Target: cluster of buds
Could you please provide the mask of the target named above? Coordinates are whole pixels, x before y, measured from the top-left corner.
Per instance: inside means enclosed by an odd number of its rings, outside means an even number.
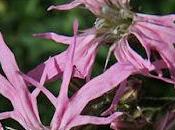
[[[112,129],[119,130],[128,129],[139,130],[144,128],[149,121],[145,118],[142,117],[142,113],[139,107],[136,105],[137,113],[140,112],[140,114],[128,121],[129,117],[126,109],[121,104],[132,98],[132,102],[138,98],[140,87],[141,89],[141,81],[136,79],[129,80],[129,77],[137,74],[161,80],[171,84],[175,84],[175,52],[174,48],[175,38],[175,15],[159,16],[135,13],[131,9],[129,5],[130,1],[126,0],[75,0],[70,3],[62,5],[48,7],[48,10],[69,10],[79,6],[83,5],[93,13],[97,17],[93,27],[84,31],[81,33],[78,32],[78,22],[76,19],[73,25],[73,35],[72,37],[56,34],[52,32],[34,34],[35,37],[53,40],[58,43],[62,43],[70,46],[63,52],[50,58],[26,74],[23,74],[18,67],[13,54],[4,42],[2,35],[0,35],[0,62],[6,77],[0,75],[0,93],[5,97],[10,100],[13,106],[13,111],[0,113],[0,120],[11,118],[17,121],[27,130],[69,130],[74,127],[89,124],[100,125],[111,124]],[[116,91],[111,106],[99,116],[94,116],[86,114],[82,114],[82,112],[89,102],[104,95],[104,94],[116,88]],[[116,62],[97,77],[92,78],[91,74],[95,58],[101,45],[107,45],[105,44],[111,45],[105,65],[105,69],[111,54],[112,54],[116,57]],[[44,126],[41,121],[38,110],[37,103],[37,98],[40,92],[44,93],[56,109],[49,126]],[[155,130],[170,130],[174,121],[175,115],[173,111],[170,112],[160,119],[161,125],[155,125]],[[70,97],[68,95],[69,86],[70,82],[73,77],[84,79],[87,81],[83,86]],[[46,82],[60,79],[62,78],[59,95],[56,97],[43,86]],[[140,44],[144,49],[146,53],[146,58],[137,53],[129,44]],[[167,68],[170,72],[170,78],[164,77],[162,70]],[[33,92],[29,92],[28,88],[31,84],[36,87]],[[159,54],[161,58],[153,58],[152,56],[154,52]],[[130,109],[130,104],[123,104]],[[0,124],[0,129],[3,130],[3,129]]]

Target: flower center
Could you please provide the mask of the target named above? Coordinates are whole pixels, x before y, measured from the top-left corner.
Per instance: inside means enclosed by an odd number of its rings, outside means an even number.
[[[102,14],[96,19],[95,26],[97,30],[97,36],[104,36],[105,42],[106,42],[110,43],[116,41],[114,40],[118,40],[123,37],[122,36],[126,34],[130,25],[132,24],[133,16],[133,11],[132,13],[129,9],[122,7],[117,7],[113,5],[105,5],[102,9]]]

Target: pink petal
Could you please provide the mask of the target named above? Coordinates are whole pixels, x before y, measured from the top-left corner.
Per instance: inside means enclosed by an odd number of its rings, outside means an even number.
[[[175,75],[175,63],[173,62],[175,59],[175,53],[173,44],[175,41],[175,26],[174,22],[175,18],[175,15],[160,16],[146,15],[137,14],[135,18],[135,24],[130,28],[131,33],[135,34],[136,36],[147,50],[156,49],[160,54],[162,58],[167,65],[171,72],[173,78]]]
[[[165,68],[167,68],[166,62],[164,61],[157,61],[153,63],[152,63],[148,60],[144,59],[132,49],[129,45],[127,41],[127,39],[123,39],[121,40],[120,40],[117,47],[116,48],[115,53],[114,51],[116,58],[117,58],[119,62],[130,62],[139,72],[140,70],[140,74],[162,80],[163,81],[174,84],[175,82],[173,79],[168,79],[161,76],[163,75],[156,76],[149,74],[149,71],[153,71],[154,70],[158,72],[162,69]]]
[[[57,129],[59,127],[60,117],[60,116],[63,112],[64,108],[66,105],[69,99],[68,98],[68,91],[69,85],[71,78],[73,70],[73,61],[75,50],[76,44],[76,40],[78,28],[78,21],[76,20],[75,19],[73,27],[74,33],[74,39],[73,39],[71,44],[69,48],[68,47],[67,58],[67,62],[65,66],[65,69],[63,75],[63,80],[61,85],[59,94],[58,98],[58,102],[55,113],[54,114],[52,121],[52,129]]]
[[[43,63],[39,65],[34,69],[29,72],[28,75],[29,76],[36,80],[36,81],[40,82],[40,80],[45,70],[46,77],[46,81],[49,80],[51,80],[57,77],[60,77],[62,75],[64,68],[66,56],[66,52],[64,52],[60,54],[50,58],[48,60]]]
[[[96,1],[92,0],[73,0],[73,1],[67,4],[59,5],[55,6],[53,5],[48,8],[49,11],[54,9],[57,10],[69,10],[74,8],[82,4],[84,4],[86,8],[87,8],[93,13],[97,15],[99,15],[101,12],[102,7],[106,4],[106,1],[104,0],[94,0]]]
[[[31,95],[32,97],[31,96],[31,100],[33,107],[34,111],[39,121],[40,121],[38,108],[37,104],[38,106],[37,99],[37,98],[40,92],[40,90],[41,89],[37,88],[34,90],[33,91]],[[43,86],[46,79],[46,75],[45,71],[44,71],[41,78],[40,83],[39,81],[40,85],[42,85]]]
[[[109,115],[115,112],[115,108],[116,108],[120,100],[123,95],[128,89],[126,86],[127,86],[127,81],[126,80],[122,82],[121,83],[118,88],[115,94],[114,98],[110,107],[100,115],[104,116]]]
[[[82,5],[81,0],[75,0],[72,2],[67,4],[55,6],[53,5],[48,8],[48,11],[55,9],[58,10],[69,10],[74,8],[80,5],[81,3]]]
[[[162,26],[172,28],[175,26],[174,24],[175,16],[174,14],[167,15],[163,16],[151,15],[145,14],[141,14],[137,13],[135,18],[134,20],[138,22],[145,22],[160,25],[158,26]]]
[[[77,45],[75,49],[75,53],[74,60],[73,64],[75,67],[74,77],[84,78],[90,73],[92,66],[94,62],[98,47],[99,43],[100,43],[99,40],[94,41],[95,35],[93,34],[89,34],[83,33],[83,34],[79,36],[78,34],[77,39]],[[38,66],[33,70],[28,73],[28,75],[38,81],[40,81],[40,79],[42,76],[44,69],[46,72],[46,81],[51,80],[56,77],[57,77],[61,76],[65,68],[66,61],[67,57],[67,49],[66,51],[60,54],[48,59],[45,63]],[[62,39],[58,39],[56,40],[61,42]],[[71,40],[74,38],[72,37],[70,40]],[[69,43],[70,45],[71,41],[69,41]]]
[[[0,73],[0,85],[1,83],[0,88],[0,93],[11,101],[13,101],[15,97],[15,93],[16,91],[14,87],[13,89],[13,87]]]
[[[105,93],[117,86],[118,84],[124,80],[131,74],[137,71],[135,69],[130,63],[126,62],[128,63],[117,63],[107,70],[102,74],[99,76],[91,80],[86,84],[72,97],[70,102],[68,105],[64,115],[62,119],[63,121],[62,120],[61,124],[67,124],[70,120],[71,119],[79,114],[80,114],[83,109],[88,103],[90,101],[96,98],[101,96]],[[77,109],[72,109],[72,108],[76,108]],[[92,88],[94,89],[91,89]]]
[[[91,116],[81,115],[76,117],[72,119],[70,123],[66,126],[65,130],[69,130],[73,127],[83,125],[91,124],[98,125],[102,125],[109,124],[122,114],[121,112],[117,112],[108,117],[97,117]]]
[[[55,34],[57,33],[49,32],[47,33],[43,33],[33,34],[34,37],[48,39],[48,40],[52,40],[58,43],[70,44],[71,39],[73,38],[71,37],[66,36]]]
[[[150,70],[154,67],[148,60],[144,59],[130,47],[126,38],[126,37],[122,39],[121,39],[118,44],[118,46],[117,46],[115,51],[114,52],[114,53],[116,57],[118,61],[119,59],[119,62],[129,62],[139,70],[141,70],[145,68],[146,69]]]
[[[67,62],[65,66],[65,68],[63,74],[63,80],[62,82],[59,96],[68,98],[68,88],[71,78],[73,70],[73,61],[75,50],[76,44],[76,40],[78,28],[78,23],[76,20],[74,23],[73,29],[74,27],[74,40],[73,38],[72,43],[68,49],[67,56]]]
[[[7,47],[3,39],[2,34],[0,34],[0,60],[2,68],[8,79],[11,83],[12,84],[17,88],[22,89],[22,88],[26,88],[25,84],[21,76],[15,72],[19,71],[19,68],[18,67],[14,56],[10,49]]]
[[[30,121],[36,128],[40,126],[37,119],[36,115],[34,113],[32,106],[30,94],[25,83],[23,79],[23,78],[16,72],[20,70],[19,69],[15,60],[15,58],[13,54],[10,50],[6,45],[1,34],[0,35],[0,60],[2,68],[11,84],[12,84],[16,91],[17,92],[14,92],[19,94],[14,96],[16,97],[14,98],[15,102],[14,103],[12,99],[14,109],[18,109],[20,112],[27,120],[30,119]]]
[[[0,120],[4,120],[5,119],[11,118],[13,112],[2,112],[4,113],[0,113]]]
[[[56,99],[54,95],[52,93],[39,83],[28,76],[22,73],[20,73],[23,78],[27,81],[41,90],[48,98],[55,107],[56,107]]]

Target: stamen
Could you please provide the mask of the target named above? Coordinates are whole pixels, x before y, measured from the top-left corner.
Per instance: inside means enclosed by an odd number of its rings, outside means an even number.
[[[109,4],[102,7],[102,15],[100,17],[96,19],[95,26],[97,30],[97,35],[100,36],[104,36],[104,42],[108,42],[109,41],[114,42],[112,41],[118,40],[124,35],[127,33],[128,29],[128,28],[132,22],[133,17],[133,13],[129,10],[121,6],[118,6]],[[111,1],[110,3],[112,3]]]

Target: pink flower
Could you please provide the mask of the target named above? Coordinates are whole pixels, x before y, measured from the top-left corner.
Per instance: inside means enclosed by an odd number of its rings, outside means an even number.
[[[97,52],[98,46],[105,42],[108,44],[114,43],[113,49],[111,48],[109,55],[113,50],[118,61],[119,56],[118,51],[124,47],[121,46],[125,46],[126,43],[127,47],[124,53],[131,53],[128,55],[132,55],[136,56],[134,61],[130,56],[124,61],[128,60],[137,67],[139,67],[138,64],[142,66],[143,63],[148,70],[152,69],[149,67],[156,67],[150,62],[151,54],[152,50],[156,50],[160,55],[162,59],[161,63],[163,62],[166,67],[170,69],[173,80],[174,74],[174,68],[175,66],[173,62],[175,54],[173,44],[175,40],[174,37],[175,31],[174,19],[175,15],[159,16],[140,14],[135,13],[129,10],[128,6],[129,0],[117,1],[96,1],[96,3],[91,4],[91,1],[81,0],[76,0],[68,4],[55,6],[52,6],[48,9],[55,9],[60,10],[64,9],[64,10],[73,8],[81,4],[83,4],[95,14],[95,15],[100,16],[95,23],[95,28],[86,31],[78,36],[77,40],[81,42],[81,45],[79,42],[76,50],[74,65],[76,66],[77,70],[74,75],[75,77],[84,78],[90,74],[95,57]],[[40,73],[43,68],[46,68],[47,78],[51,79],[56,76],[58,76],[63,72],[64,68],[64,60],[57,60],[60,59],[64,59],[65,55],[64,52],[50,59],[43,64],[39,66],[28,74],[38,80],[42,77]],[[131,48],[127,42],[127,38],[131,34],[135,35],[140,42],[144,48],[147,54],[148,59],[144,59],[140,56]],[[46,33],[42,34],[38,34],[35,36],[39,37],[53,40],[57,42],[62,42],[68,44],[70,43],[70,37],[61,36],[53,33]],[[155,77],[162,79],[159,70],[159,77]],[[60,69],[57,73],[56,67]],[[55,62],[57,62],[58,66],[55,66]],[[99,11],[101,13],[94,13]],[[126,40],[121,40],[125,38]],[[139,62],[137,61],[139,57]],[[168,79],[164,79],[165,81]],[[38,73],[38,75],[35,74]]]
[[[95,23],[95,27],[91,29],[86,31],[78,36],[77,41],[77,46],[75,52],[75,59],[80,59],[74,61],[74,64],[77,68],[74,75],[75,77],[84,78],[90,74],[96,53],[97,53],[97,48],[103,43],[113,44],[109,52],[109,56],[113,50],[115,56],[119,63],[127,62],[131,63],[141,74],[162,80],[174,84],[174,67],[175,53],[174,49],[173,44],[175,40],[174,33],[175,35],[175,26],[174,22],[175,18],[175,15],[159,16],[150,15],[142,14],[138,14],[130,11],[128,7],[130,1],[103,1],[95,3],[91,6],[90,1],[78,1],[74,1],[69,4],[54,6],[52,6],[48,9],[52,9],[63,10],[70,9],[75,7],[75,5],[83,4],[94,13],[97,17],[100,16]],[[53,79],[53,77],[60,75],[64,70],[64,64],[64,60],[58,60],[61,59],[65,59],[64,52],[63,53],[52,58],[45,62],[28,74],[39,81],[41,77],[42,69],[45,68],[48,79]],[[144,48],[146,52],[148,58],[146,59],[142,57],[129,46],[128,39],[132,34],[136,37],[133,39],[138,39],[140,43],[136,42],[131,44],[141,44]],[[35,35],[42,38],[50,39],[57,42],[70,43],[70,38],[52,33],[46,33],[42,34]],[[170,79],[163,77],[162,69],[169,68],[171,73],[171,77]],[[153,51],[157,51],[160,55],[162,59],[156,59],[153,63],[151,60],[153,53]],[[153,71],[157,73],[157,75],[152,75],[150,72]],[[121,90],[121,92],[125,90],[123,86]],[[84,53],[86,57],[81,57]],[[82,35],[84,40],[81,39]],[[80,44],[78,41],[80,38]],[[117,101],[120,99],[117,97]],[[113,103],[111,107],[113,109]],[[90,53],[85,53],[88,51]],[[80,48],[78,45],[81,45]]]
[[[90,79],[90,76],[95,57],[99,47],[103,42],[111,42],[111,37],[113,37],[113,35],[108,37],[108,36],[102,34],[103,32],[103,28],[102,31],[98,29],[102,25],[98,25],[102,22],[97,20],[95,27],[92,28],[84,31],[84,33],[80,33],[77,37],[77,46],[75,52],[74,63],[74,67],[75,65],[76,69],[74,73],[74,77],[85,78]],[[66,50],[65,52],[48,59],[45,63],[38,66],[33,70],[28,73],[28,75],[34,78],[35,80],[40,81],[43,73],[44,69],[47,76],[46,82],[47,81],[56,78],[58,78],[58,76],[61,76],[64,70],[66,54]],[[115,4],[119,7],[122,5],[123,9],[128,1],[121,1],[119,2],[115,1],[107,2],[106,0],[102,1],[95,1],[95,4],[90,1],[83,0],[81,1],[76,0],[72,2],[72,3],[60,6],[52,6],[48,9],[66,9],[70,9],[75,7],[81,4],[85,4],[88,8],[89,7],[92,12],[97,12],[102,9],[102,7],[106,4],[110,4],[108,5]],[[69,37],[60,35],[50,32],[51,33],[45,33],[35,34],[34,36],[36,37],[48,39],[52,40],[56,42],[67,44],[69,45],[73,37]]]
[[[108,85],[102,82],[98,81],[98,77],[95,78],[89,82],[78,91],[75,96],[78,99],[74,99],[74,97],[70,100],[73,102],[74,100],[82,104],[82,102],[89,102],[91,98],[82,97],[81,100],[77,100],[88,90],[91,92],[87,96],[102,95],[97,90],[106,90],[101,92],[106,92],[113,88],[112,86],[117,87],[116,85],[121,84],[117,92],[119,96],[115,96],[114,100],[111,106],[105,113],[110,114],[113,112],[113,108],[117,105],[123,93],[127,90],[124,81],[129,75],[137,73],[147,76],[159,79],[173,84],[175,83],[174,78],[175,66],[174,62],[175,58],[175,53],[173,44],[175,43],[175,25],[174,23],[175,19],[175,15],[158,16],[152,15],[140,14],[130,11],[129,4],[129,0],[124,0],[120,1],[116,0],[110,0],[94,1],[92,5],[92,1],[80,0],[75,0],[68,4],[56,6],[51,6],[49,10],[53,9],[60,10],[68,10],[78,6],[82,4],[98,17],[96,18],[95,26],[91,29],[85,30],[84,33],[80,33],[77,37],[77,45],[75,48],[75,52],[74,56],[72,60],[72,64],[75,68],[73,74],[74,77],[84,78],[89,76],[91,71],[98,48],[102,43],[111,44],[111,47],[109,53],[113,52],[118,62],[103,74],[99,76],[99,77],[105,81]],[[43,77],[45,76],[45,81],[50,80],[57,76],[59,76],[66,71],[67,58],[67,54],[68,50],[62,53],[51,58],[43,64],[39,65],[36,69],[32,70],[28,75],[41,82]],[[65,126],[71,118],[78,117],[85,105],[81,105],[81,109],[77,110],[77,112],[69,107],[65,111],[65,115],[62,116],[63,122],[63,126],[61,121],[56,123],[55,128],[62,128],[64,129],[68,126]],[[59,35],[52,33],[43,33],[35,35],[39,37],[53,40],[57,42],[62,42],[71,45],[71,41],[76,37],[67,37]],[[107,73],[115,66],[118,66],[117,72],[121,69],[120,71],[127,71],[124,69],[129,68],[129,74],[119,72],[121,73],[116,79],[118,83],[114,85],[112,81],[107,78],[111,76]],[[141,44],[145,51],[148,58],[144,58],[131,48],[130,43],[135,44]],[[162,69],[168,69],[171,73],[170,78],[165,78],[162,73]],[[153,62],[152,59],[155,51],[160,55],[160,58],[155,58]],[[69,104],[68,100],[60,100],[61,104]],[[59,116],[63,108],[57,110]],[[92,89],[86,89],[93,85],[96,86]],[[110,74],[115,74],[116,70],[112,70]],[[122,79],[119,83],[117,79],[119,79],[121,75]],[[103,84],[103,86],[95,84],[99,82]],[[150,74],[153,70],[157,75]],[[70,103],[73,107],[77,103]],[[61,117],[56,115],[55,116],[54,121],[57,120],[56,117]],[[85,91],[80,95],[81,91]],[[138,40],[139,42],[134,41]],[[108,75],[108,77],[104,76]]]
[[[46,88],[42,85],[46,79],[46,75],[43,73],[41,82],[36,81],[30,77],[20,72],[17,65],[13,54],[8,48],[4,42],[2,36],[0,38],[0,61],[3,69],[7,77],[7,79],[1,75],[0,78],[1,85],[0,89],[0,93],[4,96],[10,100],[14,108],[14,111],[8,112],[0,113],[0,120],[6,119],[8,118],[12,118],[19,122],[25,129],[33,130],[37,129],[38,130],[43,129],[48,130],[46,129],[57,130],[69,130],[75,126],[87,124],[109,124],[122,114],[121,112],[116,112],[107,117],[98,117],[86,115],[81,115],[81,112],[90,101],[101,96],[105,93],[112,89],[125,79],[130,75],[136,71],[134,67],[128,62],[124,63],[118,63],[114,65],[104,73],[97,77],[91,80],[87,83],[69,99],[68,94],[68,89],[71,77],[74,69],[73,60],[76,53],[75,51],[77,45],[76,40],[77,42],[77,36],[78,24],[76,21],[74,24],[74,36],[70,45],[67,51],[66,56],[67,57],[65,67],[63,74],[63,80],[61,86],[60,92],[58,97],[53,96]],[[56,110],[51,123],[50,126],[43,126],[40,120],[37,107],[37,103],[36,99],[38,95],[39,91],[42,91],[56,108]],[[30,93],[24,81],[25,80],[35,86],[37,88],[31,93]],[[116,74],[116,77],[113,75]],[[42,72],[45,73],[45,71]]]
[[[130,0],[120,0],[122,1],[114,0],[107,0],[97,1],[91,5],[92,1],[80,0],[75,0],[68,4],[53,6],[50,7],[49,10],[53,9],[58,10],[67,10],[71,9],[81,4],[83,4],[91,11],[97,16],[97,20],[93,29],[95,30],[94,35],[96,34],[96,38],[100,38],[104,42],[108,42],[116,44],[111,51],[115,50],[114,52],[117,60],[121,61],[122,56],[124,61],[128,61],[132,63],[137,69],[144,67],[149,70],[153,67],[157,67],[159,75],[157,78],[167,81],[168,79],[163,78],[160,70],[161,64],[156,66],[150,61],[153,50],[158,52],[161,57],[161,63],[164,63],[162,67],[170,69],[171,75],[171,80],[174,80],[175,65],[173,61],[175,60],[175,53],[173,44],[175,43],[175,25],[174,23],[175,19],[175,15],[158,16],[152,15],[140,14],[130,11],[129,4]],[[140,43],[144,48],[147,54],[148,59],[145,59],[140,56],[129,46],[128,42],[128,38],[132,33],[138,39]],[[119,52],[121,51],[125,51],[120,56]],[[156,59],[157,63],[159,59]],[[75,5],[75,3],[80,3],[78,4]]]

